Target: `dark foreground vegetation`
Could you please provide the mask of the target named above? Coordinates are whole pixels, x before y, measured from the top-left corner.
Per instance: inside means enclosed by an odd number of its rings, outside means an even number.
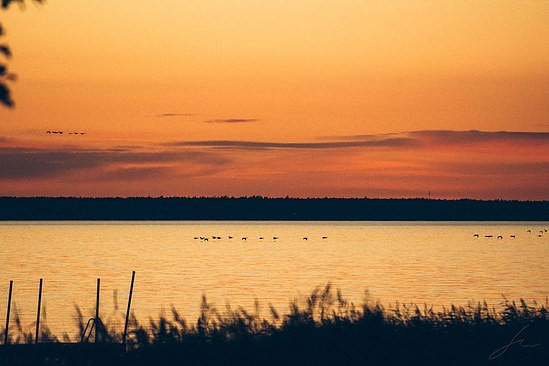
[[[144,197],[130,198],[59,198],[37,197],[32,198],[0,197],[0,220],[417,220],[451,221],[455,220],[470,221],[549,221],[549,201],[490,201],[463,199],[457,200],[422,199],[381,199],[355,198],[351,199],[331,198],[270,198],[254,196],[254,197],[191,197],[149,198]]]
[[[7,365],[545,365],[549,364],[549,302],[543,304],[505,301],[497,311],[484,303],[462,307],[451,306],[436,311],[426,306],[398,305],[387,308],[366,302],[359,307],[347,302],[339,292],[327,287],[315,290],[307,299],[292,302],[287,314],[281,315],[271,307],[266,317],[260,315],[259,304],[253,312],[228,307],[221,313],[203,299],[200,316],[195,323],[187,323],[173,308],[170,315],[142,324],[133,317],[126,351],[120,343],[123,336],[114,323],[99,326],[98,343],[62,343],[44,328],[38,345],[22,344],[0,346],[0,365]],[[32,334],[26,334],[20,328],[11,338],[12,342],[26,343],[32,340]],[[77,323],[82,336],[85,326],[82,315],[78,309]]]

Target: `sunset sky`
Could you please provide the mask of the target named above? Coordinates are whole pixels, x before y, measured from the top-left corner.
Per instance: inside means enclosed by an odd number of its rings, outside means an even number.
[[[25,11],[14,5],[0,15],[12,53],[9,68],[18,75],[18,82],[9,83],[17,106],[12,109],[0,107],[0,196],[65,196],[252,195],[314,197],[426,197],[429,190],[433,198],[549,199],[549,0],[184,0],[130,1],[50,0],[42,5],[27,4]]]

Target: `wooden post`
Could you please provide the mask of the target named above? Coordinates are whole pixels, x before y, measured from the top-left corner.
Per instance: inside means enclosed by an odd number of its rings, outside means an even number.
[[[96,313],[94,322],[95,328],[95,343],[98,343],[99,330],[100,324],[99,312],[100,292],[100,278],[97,278],[97,285],[96,304]]]
[[[5,329],[4,340],[4,344],[7,345],[9,341],[9,322],[10,318],[11,300],[12,296],[13,280],[10,280],[9,291],[8,299],[7,312]]]
[[[35,340],[35,344],[38,344],[39,332],[40,317],[41,305],[42,290],[43,284],[43,280],[41,277],[39,287],[38,305],[37,314],[36,327]]]
[[[125,347],[126,341],[127,331],[129,318],[130,312],[131,303],[133,290],[135,274],[135,271],[132,271],[132,276],[128,301],[127,312],[126,311],[125,325],[123,335],[123,344]]]

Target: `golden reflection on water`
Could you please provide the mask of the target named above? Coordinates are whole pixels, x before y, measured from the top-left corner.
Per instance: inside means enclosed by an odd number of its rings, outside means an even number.
[[[503,295],[508,298],[544,301],[549,294],[548,276],[549,232],[538,236],[538,232],[549,228],[549,223],[418,223],[378,222],[118,222],[6,222],[0,224],[0,315],[0,328],[4,327],[9,280],[14,280],[13,298],[26,330],[30,330],[35,316],[39,277],[44,279],[43,303],[46,308],[47,323],[56,334],[76,332],[74,304],[79,304],[87,318],[94,315],[96,278],[101,277],[101,315],[120,321],[125,310],[132,270],[137,271],[132,306],[141,322],[169,310],[172,303],[190,321],[197,317],[202,293],[222,311],[227,303],[252,309],[255,299],[259,300],[266,316],[268,303],[285,312],[290,298],[308,294],[316,286],[331,283],[350,299],[360,304],[367,289],[371,300],[379,300],[384,304],[413,302],[438,306],[484,300],[497,306]],[[200,236],[209,238],[208,242],[193,239]],[[481,238],[472,237],[477,232]],[[213,236],[223,237],[214,241]]]

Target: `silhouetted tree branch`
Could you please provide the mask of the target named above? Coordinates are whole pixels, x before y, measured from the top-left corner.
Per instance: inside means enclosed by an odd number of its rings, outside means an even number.
[[[10,90],[7,83],[16,80],[16,75],[10,72],[9,72],[7,64],[1,62],[6,61],[12,56],[11,48],[5,43],[0,43],[0,104],[9,107],[14,107],[14,102],[11,96]],[[18,3],[24,6],[25,0],[1,0],[1,9],[7,9],[12,3]],[[0,38],[5,36],[5,32],[3,27],[0,22]],[[31,0],[40,4],[46,0]]]

